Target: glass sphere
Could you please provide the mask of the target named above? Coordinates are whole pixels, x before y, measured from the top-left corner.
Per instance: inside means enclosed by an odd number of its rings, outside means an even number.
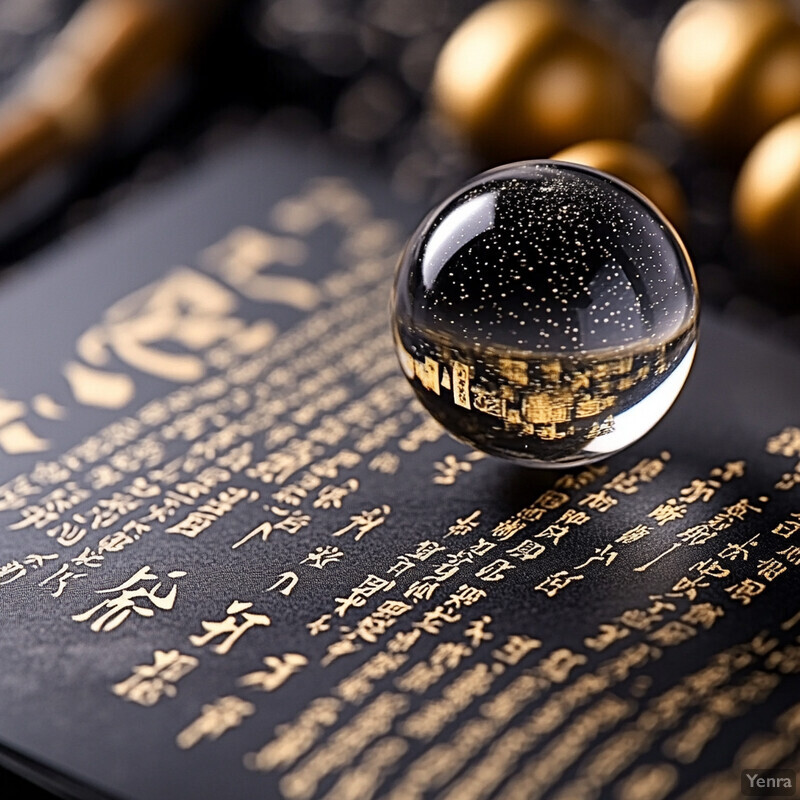
[[[693,268],[679,237],[658,210],[634,189],[609,175],[579,165],[553,161],[527,161],[507,165],[479,175],[433,211],[421,223],[402,254],[396,276],[391,309],[395,346],[404,372],[425,408],[456,438],[490,454],[538,467],[566,467],[590,463],[620,451],[647,433],[669,409],[684,384],[695,353],[698,300]]]

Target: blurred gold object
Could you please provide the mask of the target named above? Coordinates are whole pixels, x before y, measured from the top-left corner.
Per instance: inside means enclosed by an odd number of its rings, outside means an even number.
[[[486,157],[504,159],[540,157],[578,141],[600,137],[625,138],[631,134],[645,110],[644,96],[621,59],[580,26],[581,15],[571,4],[534,0],[497,0],[477,10],[452,35],[441,52],[434,75],[433,100],[440,113]]]
[[[655,74],[655,98],[662,110],[691,134],[734,155],[742,154],[764,133],[781,119],[800,110],[800,29],[788,6],[778,0],[692,0],[679,10],[664,32],[657,52]]]
[[[737,181],[733,197],[733,211],[736,224],[748,242],[777,277],[796,283],[800,281],[800,113],[778,124],[760,140],[745,161]]]
[[[686,215],[685,198],[678,182],[661,162],[646,150],[624,141],[608,139],[596,139],[571,146],[553,155],[553,159],[581,164],[607,172],[629,184],[647,197],[678,228],[684,227]]]
[[[148,94],[174,67],[196,37],[214,6],[221,4],[221,0],[91,0],[79,9],[38,64],[13,95],[0,106],[0,194],[7,192],[23,182],[42,166],[89,144],[111,123]]]

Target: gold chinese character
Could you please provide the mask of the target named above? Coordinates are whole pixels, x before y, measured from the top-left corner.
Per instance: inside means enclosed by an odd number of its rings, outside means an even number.
[[[363,646],[355,642],[356,635],[354,632],[350,638],[346,636],[328,645],[326,650],[326,654],[321,661],[322,666],[327,666],[339,658],[359,651]]]
[[[148,566],[144,566],[128,579],[118,586],[107,589],[96,590],[96,594],[120,593],[115,597],[106,599],[92,608],[71,617],[75,622],[86,622],[99,612],[99,616],[89,625],[93,632],[110,632],[118,627],[133,613],[146,618],[154,616],[153,608],[167,612],[173,608],[177,594],[177,584],[173,584],[170,590],[164,595],[156,594],[163,584]],[[173,571],[168,573],[168,578],[179,579],[187,574],[182,571]],[[136,584],[158,581],[151,589]],[[147,600],[150,605],[141,606],[136,603],[140,599]]]
[[[519,516],[515,516],[497,523],[492,531],[492,536],[503,541],[510,539],[519,532],[525,529],[527,525],[527,521]]]
[[[529,653],[541,647],[541,641],[537,639],[524,635],[510,635],[502,647],[492,651],[492,656],[495,660],[508,665],[513,666],[517,664]]]
[[[78,543],[86,536],[87,532],[86,528],[76,524],[67,522],[62,522],[59,526],[49,529],[46,534],[50,537],[55,537],[57,543],[65,547],[71,547]]]
[[[584,567],[595,561],[601,561],[605,566],[609,566],[614,561],[618,554],[615,550],[614,552],[611,544],[607,544],[604,548],[595,548],[595,554],[578,566],[574,567],[576,570]]]
[[[27,574],[27,568],[18,560],[8,561],[5,565],[0,565],[0,586],[12,583]]]
[[[411,554],[401,554],[397,559],[394,565],[387,570],[387,574],[393,575],[397,577],[409,570],[414,568],[416,564],[412,559]]]
[[[234,229],[223,239],[205,250],[202,255],[202,262],[215,271],[228,283],[250,299],[260,302],[276,302],[306,311],[313,309],[320,301],[320,291],[315,285],[304,279],[291,276],[262,274],[262,270],[278,263],[296,267],[307,258],[307,248],[302,240],[291,237],[276,236],[248,226],[241,226]]]
[[[331,629],[330,621],[332,618],[332,614],[327,613],[320,616],[318,619],[306,624],[306,626],[309,630],[309,634],[312,636],[316,636],[323,632],[327,631]]]
[[[190,635],[189,639],[192,644],[199,647],[204,646],[215,638],[225,636],[224,640],[214,646],[212,650],[216,653],[222,655],[226,654],[246,631],[256,626],[261,626],[265,627],[271,625],[271,619],[266,615],[251,613],[247,613],[254,603],[235,600],[228,607],[226,611],[228,615],[223,621],[202,621],[201,624],[206,633],[199,635]],[[237,623],[237,618],[240,614],[243,620]]]
[[[419,379],[424,388],[437,394],[440,394],[440,385],[439,372],[440,366],[437,361],[429,356],[426,356],[424,362],[414,361],[415,374]]]
[[[549,489],[539,496],[533,505],[538,506],[548,511],[554,510],[562,506],[569,500],[569,496],[561,492],[551,489]]]
[[[28,408],[26,403],[0,398],[0,448],[6,455],[21,455],[46,451],[50,446],[50,442],[36,435],[22,418],[27,414]],[[41,408],[34,402],[33,407],[35,412],[47,418],[47,414],[41,414]]]
[[[435,541],[431,540],[424,540],[418,543],[414,553],[408,555],[420,561],[426,561],[438,552],[443,552],[446,548]]]
[[[212,703],[202,706],[201,715],[177,735],[176,742],[181,749],[190,749],[200,742],[204,738],[215,740],[231,729],[239,726],[245,718],[253,715],[256,709],[254,705],[235,696],[225,696]]]
[[[640,524],[622,534],[622,535],[615,540],[617,543],[626,544],[630,544],[643,538],[651,534],[650,528],[646,525]]]
[[[541,662],[537,669],[538,673],[547,680],[553,683],[562,683],[567,680],[571,672],[575,667],[584,665],[587,661],[587,657],[581,654],[577,654],[566,648],[560,648],[554,651]]]
[[[396,585],[395,581],[390,581],[370,573],[358,586],[352,589],[350,595],[346,598],[339,597],[335,598],[337,605],[334,613],[341,617],[351,608],[360,608],[366,605],[368,599],[379,592],[384,591],[388,591]]]
[[[112,686],[112,690],[115,695],[143,706],[153,706],[163,697],[175,697],[177,693],[175,684],[198,666],[199,660],[195,657],[183,654],[174,649],[170,651],[154,650],[153,663],[135,666],[130,677],[123,681]]]
[[[57,598],[61,596],[69,582],[86,576],[89,573],[80,573],[70,570],[70,564],[63,564],[57,571],[38,584],[40,586],[44,586],[54,579],[57,579],[57,585],[54,591],[51,593],[52,597]]]
[[[575,509],[567,509],[556,522],[566,525],[573,525],[580,526],[590,521],[591,519],[590,515],[582,511]]]
[[[782,551],[778,551],[778,555],[783,555],[789,563],[796,565],[800,565],[800,546],[795,545],[787,548]]]
[[[672,521],[682,519],[685,515],[687,511],[687,505],[679,503],[673,497],[664,502],[651,511],[648,516],[656,521],[660,527]]]
[[[788,519],[778,524],[773,530],[771,532],[784,538],[789,538],[800,529],[800,513],[794,513],[790,515],[793,519]]]
[[[415,581],[404,591],[404,596],[412,599],[416,602],[423,600],[429,600],[441,584],[434,576],[428,576]]]
[[[373,471],[378,472],[382,474],[391,475],[396,473],[400,465],[400,459],[396,454],[385,451],[375,456],[369,463],[368,468]]]
[[[750,512],[762,513],[762,509],[758,507],[753,506],[747,498],[743,498],[730,506],[726,507],[709,521],[709,525],[715,530],[723,530],[729,527],[737,521],[741,521]]]
[[[413,623],[413,627],[420,629],[431,635],[437,635],[445,623],[453,623],[458,622],[461,618],[460,614],[453,613],[448,609],[446,605],[440,605],[433,609],[424,612],[421,620]]]
[[[698,501],[709,502],[713,497],[716,491],[721,486],[720,482],[713,480],[707,480],[693,479],[688,486],[680,490],[680,494],[683,501],[690,504]]]
[[[507,414],[506,407],[506,400],[480,387],[473,388],[472,402],[475,409],[496,417],[505,418]]]
[[[681,542],[674,542],[670,547],[663,551],[648,562],[644,564],[634,568],[634,571],[640,572],[644,572],[661,559],[683,546]]]
[[[682,576],[671,588],[670,596],[676,596],[685,595],[688,600],[692,601],[697,598],[698,588],[705,588],[709,586],[709,581],[703,581],[702,576],[693,579],[688,576]]]
[[[36,554],[30,554],[24,558],[23,562],[25,565],[30,566],[35,570],[43,567],[45,561],[58,559],[59,555],[55,553],[53,554],[48,554],[44,555]],[[89,549],[87,547],[84,552]]]
[[[767,560],[759,560],[758,565],[757,575],[764,578],[770,583],[787,570],[786,565],[776,559],[772,558]]]
[[[707,630],[711,628],[718,619],[724,616],[724,611],[720,606],[709,603],[702,603],[698,604],[693,604],[688,611],[681,616],[681,620],[688,624],[702,627]]]
[[[206,368],[202,359],[196,352],[220,341],[231,341],[239,335],[248,348],[263,346],[274,336],[274,327],[257,322],[248,330],[243,322],[231,315],[238,303],[235,295],[210,278],[188,268],[178,268],[166,277],[139,290],[117,302],[105,312],[103,322],[89,329],[79,338],[76,346],[79,356],[85,363],[69,362],[64,373],[77,400],[85,404],[109,408],[121,408],[133,398],[135,390],[132,380],[127,374],[107,371],[111,353],[141,372],[172,381],[190,383],[200,380],[205,374]],[[176,342],[189,352],[178,353],[158,346],[162,342]]]
[[[336,546],[318,546],[303,559],[300,563],[307,564],[318,569],[322,569],[329,564],[337,563],[344,557],[344,553]]]
[[[450,605],[458,609],[470,606],[487,596],[486,591],[480,588],[472,587],[467,584],[461,584],[457,590],[450,595],[444,605]]]
[[[730,595],[733,600],[738,600],[744,605],[749,605],[754,597],[762,593],[766,587],[765,584],[761,583],[749,578],[729,587],[725,587],[725,591]]]
[[[354,529],[357,530],[353,541],[358,541],[369,532],[383,524],[391,510],[390,506],[385,504],[370,510],[366,510],[350,517],[350,524],[332,534],[335,537],[341,536]]]
[[[712,530],[708,524],[703,523],[692,527],[684,531],[678,533],[676,538],[688,546],[701,546],[711,539],[716,537],[718,534]]]
[[[464,635],[469,641],[472,648],[477,648],[482,642],[492,640],[495,635],[486,629],[493,619],[488,615],[483,615],[482,617],[471,621],[465,630]]]
[[[733,479],[743,477],[745,473],[746,462],[742,460],[727,462],[722,468],[718,467],[711,470],[711,476],[720,478],[724,482],[728,482]]]
[[[766,451],[771,454],[778,454],[787,457],[793,457],[800,456],[800,430],[796,427],[787,427],[777,435],[770,438],[767,443],[766,447]]]
[[[442,460],[434,463],[435,474],[433,478],[433,483],[440,485],[451,485],[455,483],[460,473],[469,473],[472,469],[472,463],[473,459],[458,460],[456,456],[452,454],[447,454]]]
[[[307,497],[308,492],[303,488],[295,484],[291,484],[282,487],[271,496],[279,503],[292,506],[299,506],[303,500]]]
[[[481,514],[481,510],[477,510],[467,517],[457,519],[457,522],[449,527],[445,537],[454,536],[463,536],[475,530],[479,524],[479,518]]]
[[[313,503],[313,507],[325,510],[332,508],[341,508],[343,499],[359,489],[359,483],[357,479],[351,478],[343,484],[339,486],[331,485],[324,486]]]
[[[297,510],[292,511],[288,511],[272,506],[270,509],[272,513],[284,517],[274,524],[274,530],[279,531],[284,531],[291,535],[294,535],[309,525],[311,521],[311,515],[304,514]]]
[[[648,638],[656,644],[663,647],[674,646],[681,644],[696,635],[696,630],[691,626],[677,620],[672,620],[665,625],[649,634]]]
[[[476,571],[475,575],[483,581],[494,582],[504,580],[506,572],[515,569],[515,566],[505,559],[499,558]]]
[[[395,634],[387,644],[386,648],[389,653],[395,654],[408,652],[416,643],[420,638],[423,632],[419,629],[413,629],[406,631],[401,631]]]
[[[718,560],[714,559],[706,559],[692,565],[688,570],[695,571],[702,576],[707,577],[711,577],[719,579],[726,577],[730,574],[730,570],[722,566]]]
[[[569,526],[567,525],[555,523],[552,523],[535,535],[535,538],[549,538],[553,540],[553,545],[558,545],[561,539],[569,533]]]
[[[590,509],[605,513],[618,504],[618,499],[611,495],[604,489],[601,489],[596,492],[588,494],[579,501],[577,505],[586,506]]]
[[[453,382],[452,389],[454,402],[455,404],[468,410],[471,408],[470,397],[470,370],[468,366],[458,361],[452,361]]]
[[[251,539],[260,536],[263,542],[267,541],[269,536],[273,530],[273,524],[269,521],[265,521],[260,524],[250,531],[241,539],[236,542],[232,547],[232,549],[236,549]]]
[[[530,539],[525,539],[515,547],[506,551],[507,554],[523,561],[533,560],[541,555],[545,552],[545,546]]]
[[[549,597],[553,597],[560,591],[573,582],[584,579],[584,575],[569,575],[566,571],[562,570],[549,576],[535,587],[535,590],[542,591]]]
[[[299,581],[299,578],[297,574],[291,571],[288,571],[280,574],[274,584],[269,587],[266,591],[272,591],[277,590],[285,596],[290,596],[293,590]]]
[[[522,416],[528,423],[564,423],[570,420],[572,416],[572,395],[568,392],[561,392],[547,393],[542,392],[538,393],[523,394],[522,403]]]
[[[303,655],[296,653],[287,653],[280,657],[274,656],[268,656],[263,659],[263,663],[269,669],[250,673],[241,677],[238,681],[238,685],[255,688],[267,692],[272,692],[284,684],[290,677],[308,664],[308,659]]]
[[[597,652],[601,652],[616,642],[626,637],[630,634],[629,630],[621,625],[604,623],[600,625],[597,635],[592,637],[585,637],[584,642],[585,646]]]
[[[744,561],[748,560],[749,552],[748,548],[758,546],[759,534],[756,534],[744,543],[727,543],[726,547],[718,554],[720,558],[724,558],[733,561],[741,555]]]

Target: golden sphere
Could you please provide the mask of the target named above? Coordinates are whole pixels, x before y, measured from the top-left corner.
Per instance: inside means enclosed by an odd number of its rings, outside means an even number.
[[[678,228],[685,227],[686,212],[684,195],[676,179],[660,161],[646,150],[624,141],[608,139],[599,139],[579,143],[553,154],[552,159],[582,164],[606,172],[626,182],[643,194]]]
[[[485,157],[505,160],[540,157],[578,141],[601,137],[624,138],[632,134],[644,111],[644,96],[620,58],[578,25],[580,15],[571,5],[543,0],[497,0],[478,9],[453,33],[441,52],[434,75],[432,92],[434,104],[443,117]]]
[[[781,280],[800,283],[800,113],[778,124],[760,140],[744,162],[733,194],[733,215],[739,230],[767,267]]]
[[[778,121],[800,110],[800,29],[789,8],[779,0],[693,0],[680,9],[666,28],[656,53],[654,97],[663,112],[693,135],[734,155],[742,154]]]

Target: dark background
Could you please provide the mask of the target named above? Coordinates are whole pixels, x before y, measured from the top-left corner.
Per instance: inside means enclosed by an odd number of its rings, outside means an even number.
[[[444,136],[428,112],[428,89],[435,59],[445,39],[481,0],[229,0],[222,16],[188,63],[145,107],[106,134],[86,158],[71,167],[67,183],[24,210],[14,208],[15,198],[0,206],[0,264],[11,266],[128,197],[145,191],[265,120],[292,129],[314,130],[389,175],[397,192],[419,204],[420,214],[467,177],[486,166],[468,154],[460,143]],[[729,198],[736,171],[695,147],[655,112],[637,134],[637,142],[647,147],[675,172],[689,201],[690,223],[686,238],[695,263],[704,304],[796,345],[800,340],[800,308],[795,295],[770,281],[768,273],[746,253],[729,226]],[[81,4],[79,0],[1,0],[0,5],[0,97],[12,87],[17,76],[43,53],[55,34]],[[662,30],[681,3],[677,1],[585,0],[577,6],[594,15],[618,47],[630,57],[642,86],[650,86],[653,53]]]

